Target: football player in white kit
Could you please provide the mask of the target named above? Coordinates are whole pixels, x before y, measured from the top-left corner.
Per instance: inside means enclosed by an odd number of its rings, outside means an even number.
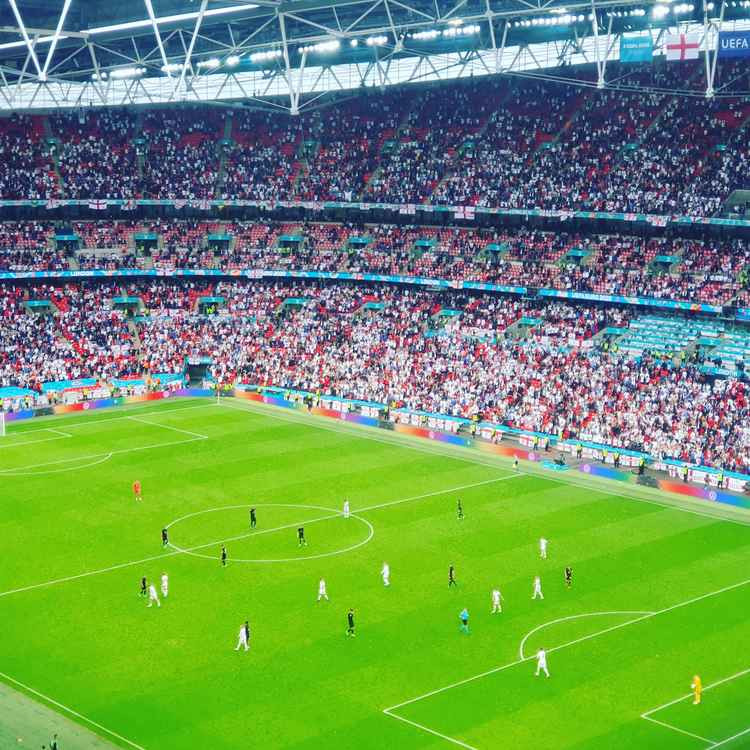
[[[243,646],[245,651],[249,651],[249,644],[250,630],[248,621],[245,621],[241,627],[238,636],[238,642],[234,651],[238,651]]]
[[[343,506],[343,512],[344,518],[349,518],[350,516],[350,505],[349,500],[345,500]]]
[[[492,592],[491,596],[492,600],[492,608],[491,613],[501,613],[502,611],[501,600],[502,602],[502,596],[500,590],[496,587]]]
[[[324,597],[326,601],[330,600],[327,594],[326,584],[325,580],[321,578],[319,582],[318,595],[317,601],[320,601]]]
[[[164,572],[161,577],[161,592],[163,597],[166,598],[168,597],[168,585],[169,587],[168,575]]]
[[[390,567],[388,563],[384,561],[381,573],[383,583],[386,587],[390,585]]]
[[[539,598],[543,600],[544,598],[542,591],[541,585],[541,581],[540,576],[535,576],[533,583],[533,591],[532,600]]]
[[[541,647],[536,654],[537,668],[534,676],[539,676],[540,672],[544,672],[545,676],[549,678],[549,673],[547,665],[546,651]]]
[[[548,541],[545,537],[540,537],[539,543],[540,555],[541,559],[547,559],[547,551]]]
[[[153,584],[150,584],[148,589],[149,595],[149,599],[148,608],[152,607],[154,602],[156,602],[157,607],[161,607],[156,588]]]

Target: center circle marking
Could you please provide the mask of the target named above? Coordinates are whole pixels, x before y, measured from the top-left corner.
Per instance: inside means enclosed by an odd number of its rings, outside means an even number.
[[[214,545],[228,544],[232,541],[238,541],[248,539],[260,535],[293,528],[336,518],[343,517],[343,513],[339,510],[321,506],[304,504],[266,503],[257,503],[216,507],[187,514],[170,522],[165,528],[169,529],[183,521],[201,515],[228,510],[268,507],[295,508],[309,510],[320,510],[330,514],[319,518],[286,524],[280,527],[249,532],[238,536],[208,544],[199,544],[192,548],[183,548],[170,541],[169,546],[176,551],[191,556],[216,561],[220,558],[216,555],[209,555],[196,551]],[[374,535],[374,528],[370,522],[352,512],[350,518],[364,524],[368,531],[368,535],[365,539],[345,548],[324,553],[285,558],[256,559],[236,558],[229,555],[228,562],[249,563],[279,563],[318,559],[344,554],[355,550],[370,542]]]

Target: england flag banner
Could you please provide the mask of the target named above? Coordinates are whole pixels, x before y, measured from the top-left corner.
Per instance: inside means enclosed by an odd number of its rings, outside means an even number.
[[[700,52],[700,47],[697,34],[674,34],[666,36],[665,50],[667,60],[680,61],[698,59]]]

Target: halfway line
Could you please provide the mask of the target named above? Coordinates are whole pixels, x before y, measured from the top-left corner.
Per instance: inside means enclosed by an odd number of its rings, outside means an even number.
[[[54,585],[126,568],[164,558],[187,553],[224,542],[229,541],[225,539],[185,549],[176,548],[172,551],[144,558],[74,575],[59,578],[6,591],[0,593],[0,598],[14,594]],[[407,502],[437,495],[449,493],[492,482],[503,481],[522,474],[499,477],[495,479],[455,487],[367,507],[356,511],[360,513],[399,503]],[[234,538],[236,540],[250,536],[282,530],[290,527],[290,524],[273,529],[268,529],[245,534]],[[328,516],[317,518],[312,521],[307,520],[303,523],[310,523],[330,519],[341,516],[342,512],[338,511]],[[192,442],[192,440],[187,440],[179,442]],[[292,527],[299,524],[295,523]]]

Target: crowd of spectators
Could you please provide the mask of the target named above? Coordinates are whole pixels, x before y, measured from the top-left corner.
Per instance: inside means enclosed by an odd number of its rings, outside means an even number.
[[[0,356],[0,383],[36,387],[45,380],[90,376],[102,378],[134,374],[183,373],[186,357],[207,357],[216,380],[300,389],[466,417],[476,415],[493,423],[594,441],[734,469],[750,469],[750,449],[744,432],[749,416],[747,383],[731,378],[714,380],[702,374],[696,361],[678,362],[646,351],[635,360],[603,347],[597,334],[605,327],[625,327],[634,313],[629,309],[547,303],[454,291],[418,291],[408,287],[387,285],[190,281],[155,279],[129,282],[125,286],[82,284],[53,287],[4,287],[0,299],[1,336],[7,344]],[[118,294],[141,298],[145,320],[137,324],[139,347],[125,315],[112,309],[111,299]],[[55,315],[33,315],[23,308],[28,295],[53,300]],[[202,314],[198,303],[203,295],[223,298],[212,315]]]
[[[135,372],[138,367],[132,342],[132,336],[124,315],[109,306],[116,289],[109,285],[91,285],[79,284],[67,286],[42,285],[30,287],[3,286],[0,295],[0,339],[4,342],[0,354],[0,385],[37,389],[45,382],[90,377],[105,379]],[[24,304],[29,300],[49,302],[49,308],[41,312],[30,311]]]
[[[692,96],[705,88],[702,64],[608,66],[611,84],[601,89],[588,84],[589,68],[577,70],[578,84],[549,80],[497,77],[369,92],[293,117],[283,113],[192,107],[148,110],[140,115],[124,110],[11,118],[0,129],[0,198],[160,198],[180,200],[228,199],[385,202],[405,204],[434,203],[532,209],[577,209],[709,216],[718,212],[734,189],[743,186],[750,156],[745,130],[750,107],[740,94],[747,77],[740,66],[724,61],[718,68],[716,84],[723,96],[711,98]]]
[[[484,282],[571,291],[651,297],[722,304],[746,298],[749,286],[750,243],[742,239],[697,239],[581,234],[577,232],[552,232],[529,229],[475,229],[383,224],[235,222],[176,220],[132,221],[74,222],[69,230],[79,238],[76,250],[56,246],[54,225],[41,222],[0,223],[0,271],[94,269],[220,269],[229,271],[238,268],[389,274]],[[672,263],[658,264],[659,257],[673,259]]]

